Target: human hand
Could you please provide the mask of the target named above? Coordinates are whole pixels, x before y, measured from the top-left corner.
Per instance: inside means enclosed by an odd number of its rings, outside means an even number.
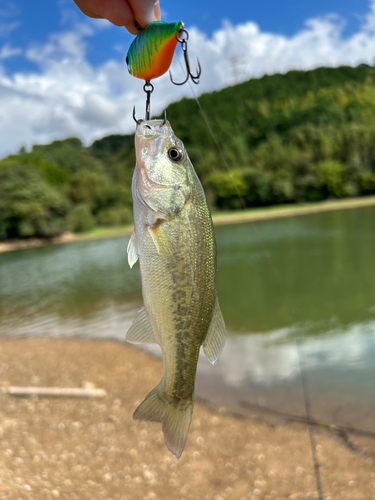
[[[139,31],[136,26],[136,22],[142,28],[150,23],[161,19],[160,11],[159,0],[73,0],[84,14],[93,18],[104,18],[118,26],[124,26],[131,34],[137,34]]]

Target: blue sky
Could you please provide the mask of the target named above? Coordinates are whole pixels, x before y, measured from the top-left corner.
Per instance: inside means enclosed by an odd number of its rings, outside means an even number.
[[[144,107],[143,82],[129,76],[124,62],[127,49],[133,38],[124,28],[116,27],[103,20],[91,20],[82,14],[72,0],[37,0],[0,0],[0,157],[16,151],[21,147],[71,136],[78,136],[87,144],[99,137],[112,133],[130,133],[134,127],[130,112],[135,103],[142,113]],[[281,2],[277,0],[250,2],[244,0],[218,1],[187,0],[183,1],[160,0],[164,21],[183,20],[190,33],[190,56],[200,56],[203,70],[201,84],[194,90],[199,93],[222,88],[253,77],[296,69],[308,69],[320,66],[356,65],[362,62],[373,63],[375,59],[375,0],[313,0]],[[174,87],[166,75],[156,81],[152,104],[154,112],[159,114],[168,103],[192,94],[189,87]],[[172,69],[178,79],[181,71],[175,58]]]
[[[278,0],[266,0],[258,1],[234,0],[230,2],[222,0],[203,2],[199,0],[182,1],[160,0],[164,20],[183,20],[187,27],[196,26],[202,31],[210,35],[221,27],[223,20],[227,20],[234,24],[238,24],[250,21],[257,23],[262,31],[283,34],[291,37],[300,30],[307,19],[327,16],[333,14],[340,16],[345,23],[344,36],[349,36],[357,30],[368,10],[369,2],[365,0],[311,0],[282,2]],[[8,40],[11,44],[24,50],[32,43],[46,43],[49,35],[62,30],[76,23],[87,19],[78,9],[72,0],[39,0],[35,3],[28,0],[1,0],[4,7],[0,8],[0,19],[3,25],[17,23],[18,27],[2,38],[0,29],[0,40]],[[128,46],[133,37],[122,28],[112,26],[105,29],[99,30],[90,40],[87,53],[88,60],[94,65],[100,64],[111,57],[122,60],[122,54],[114,48],[119,45]],[[20,56],[7,59],[3,64],[8,71],[37,70],[38,66]]]

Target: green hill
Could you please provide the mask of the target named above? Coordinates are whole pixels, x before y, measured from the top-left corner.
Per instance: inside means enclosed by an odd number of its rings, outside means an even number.
[[[214,93],[202,95],[199,100],[224,156],[225,164],[194,99],[185,99],[168,107],[167,115],[176,133],[183,141],[205,188],[212,210],[240,208],[240,196],[248,207],[375,194],[375,68],[362,65],[358,67],[322,68],[311,71],[292,71],[284,75],[265,76]],[[0,161],[0,238],[56,235],[67,229],[74,231],[86,231],[97,225],[119,225],[131,221],[131,180],[135,157],[132,135],[112,135],[95,142],[85,149],[79,139],[72,138],[42,146],[34,146],[30,153],[21,153]]]

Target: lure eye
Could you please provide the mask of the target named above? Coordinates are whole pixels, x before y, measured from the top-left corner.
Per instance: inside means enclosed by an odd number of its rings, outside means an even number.
[[[180,161],[183,157],[183,153],[181,150],[174,147],[171,147],[168,151],[168,155],[171,160],[175,162],[176,162]]]

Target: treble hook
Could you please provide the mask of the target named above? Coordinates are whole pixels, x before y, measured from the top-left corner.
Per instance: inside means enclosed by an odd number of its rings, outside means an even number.
[[[133,118],[135,122],[139,125],[145,120],[142,119],[138,119],[136,118],[135,105],[133,108]],[[162,126],[164,126],[165,125],[167,121],[167,117],[166,110],[164,110],[164,116],[163,121],[161,125]]]
[[[187,42],[189,38],[189,34],[185,28],[176,33],[176,38],[179,43],[181,43],[187,72],[187,75],[184,81],[180,82],[174,82],[171,71],[169,71],[171,82],[176,85],[182,85],[186,83],[190,77],[194,84],[198,84],[200,81],[201,71],[201,67],[200,63],[199,58],[197,58],[198,64],[197,74],[193,75],[191,71],[189,57],[188,55]],[[179,38],[178,35],[185,32],[185,38]]]
[[[143,88],[144,91],[147,95],[146,100],[146,104],[145,119],[146,121],[150,120],[150,103],[151,95],[154,90],[154,86],[152,85],[150,81],[146,80],[144,85]],[[133,112],[133,118],[138,125],[144,120],[141,119],[137,119],[135,115],[135,107],[134,105]]]
[[[138,124],[136,125],[140,125],[143,121],[143,119],[138,119],[136,118],[135,105],[133,108],[133,117],[134,121]]]
[[[145,119],[146,121],[150,120],[150,104],[151,94],[154,90],[154,87],[149,80],[146,80],[146,81],[143,87],[144,92],[147,94],[146,101],[146,106]]]

